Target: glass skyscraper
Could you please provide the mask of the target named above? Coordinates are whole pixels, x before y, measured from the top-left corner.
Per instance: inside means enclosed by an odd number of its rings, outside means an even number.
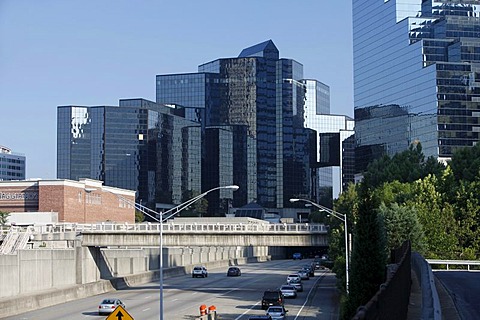
[[[236,141],[244,141],[239,150],[233,150],[232,153],[240,152],[242,156],[233,164],[233,182],[247,193],[234,193],[234,203],[238,203],[237,197],[246,196],[246,202],[255,201],[267,208],[281,208],[288,206],[290,197],[310,197],[310,146],[311,132],[303,127],[303,118],[305,95],[305,87],[301,80],[303,76],[303,65],[293,60],[279,58],[279,52],[273,42],[270,40],[242,50],[238,57],[215,60],[198,66],[198,74],[157,75],[157,103],[176,104],[184,106],[192,118],[201,115],[203,128],[224,126],[223,130],[236,130]],[[227,137],[225,131],[217,131],[205,141],[213,142],[213,136],[219,141],[220,137]],[[218,179],[218,175],[204,175],[204,185],[215,185],[216,181],[208,181],[209,178]],[[212,156],[203,154],[203,160]],[[212,168],[208,164],[204,164],[204,168]],[[209,151],[213,146],[206,146]],[[239,126],[246,130],[238,130]]]
[[[479,140],[480,124],[480,24],[478,0],[451,1],[415,0],[353,0],[354,95],[357,173],[363,171],[371,160],[385,154],[391,155],[407,149],[411,143],[421,142],[425,156],[434,156],[441,160],[449,159],[456,148],[472,146]]]
[[[328,207],[332,207],[333,199],[337,197],[345,189],[348,184],[354,182],[353,172],[354,170],[354,148],[351,143],[346,142],[352,140],[354,135],[354,121],[349,117],[342,115],[330,115],[330,90],[329,86],[319,81],[312,79],[306,79],[302,81],[306,87],[306,97],[304,119],[305,127],[315,130],[317,134],[318,146],[316,165],[317,169],[311,172],[317,177],[314,181],[315,187],[312,186],[314,193],[312,199],[321,204]]]
[[[103,181],[105,185],[128,189],[137,191],[137,201],[154,208],[156,203],[181,203],[184,192],[189,191],[201,193],[201,145],[199,124],[173,114],[174,109],[143,99],[120,100],[119,106],[108,106],[88,107],[68,106],[58,107],[57,148],[57,178],[77,180],[83,178],[90,178]]]

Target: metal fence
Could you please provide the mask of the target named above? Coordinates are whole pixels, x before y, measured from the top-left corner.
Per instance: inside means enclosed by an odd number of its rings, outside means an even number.
[[[74,232],[126,232],[147,232],[158,233],[161,227],[163,233],[177,233],[181,232],[190,233],[200,232],[219,233],[242,233],[247,232],[270,233],[295,232],[300,233],[308,233],[327,234],[328,230],[324,224],[294,223],[277,223],[273,224],[267,223],[258,224],[244,223],[178,223],[167,222],[163,223],[140,223],[136,224],[120,223],[107,223],[85,224],[66,223],[51,225],[33,226],[34,233],[51,233]]]
[[[360,320],[367,319],[371,320],[376,319],[403,320],[407,318],[409,299],[411,287],[411,246],[409,241],[405,241],[401,247],[393,251],[391,257],[392,263],[389,267],[386,282],[382,284],[377,292],[365,306],[361,306],[353,318],[355,320]]]

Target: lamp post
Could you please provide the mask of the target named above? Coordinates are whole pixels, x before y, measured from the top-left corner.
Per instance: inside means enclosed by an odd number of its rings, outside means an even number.
[[[138,210],[159,222],[160,231],[159,233],[160,237],[160,241],[159,266],[159,279],[160,301],[160,320],[163,320],[163,222],[168,219],[174,216],[194,203],[207,195],[207,194],[216,190],[225,189],[231,189],[235,191],[239,189],[239,186],[235,185],[230,185],[226,186],[222,186],[213,188],[178,205],[164,212],[159,213],[149,208],[135,202],[133,202],[118,195],[115,195],[127,203],[132,205]],[[157,215],[159,219],[152,215],[153,214]]]
[[[213,188],[207,191],[168,210],[160,214],[160,251],[159,256],[160,262],[159,271],[160,273],[159,278],[160,288],[160,320],[163,320],[163,221],[164,221],[176,215],[182,210],[186,208],[195,202],[206,196],[207,194],[216,190],[225,189],[232,189],[234,192],[240,188],[236,185],[230,185],[228,186],[224,186]]]
[[[348,242],[347,219],[347,215],[345,214],[340,213],[328,208],[309,200],[305,199],[291,198],[290,201],[292,203],[301,201],[304,202],[308,203],[318,208],[322,211],[325,211],[329,213],[336,218],[344,222],[345,240],[345,257],[346,263],[345,261],[346,267],[346,289],[347,295],[349,292],[349,265]]]

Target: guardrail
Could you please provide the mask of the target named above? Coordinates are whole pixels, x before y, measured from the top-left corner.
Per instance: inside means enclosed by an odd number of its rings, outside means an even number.
[[[51,225],[33,226],[33,233],[90,232],[137,232],[141,233],[146,232],[158,233],[162,227],[162,233],[194,233],[196,232],[223,233],[227,232],[232,233],[243,233],[247,232],[266,233],[283,233],[290,232],[310,234],[326,234],[328,231],[324,224],[295,223],[291,224],[287,223],[271,224],[267,223],[263,224],[239,223],[179,223],[165,222],[167,223],[140,223],[136,224],[120,223],[75,224],[70,223],[66,223]]]
[[[467,270],[470,271],[470,266],[480,266],[480,261],[476,260],[450,260],[430,259],[426,259],[427,262],[431,265],[446,265],[446,270],[449,270],[449,266],[454,265],[467,265]]]

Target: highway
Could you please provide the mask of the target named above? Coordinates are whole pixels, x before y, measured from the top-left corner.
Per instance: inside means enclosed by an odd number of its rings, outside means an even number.
[[[250,315],[266,313],[260,308],[262,295],[264,290],[277,288],[284,283],[288,274],[299,270],[301,266],[311,260],[278,260],[261,263],[256,263],[240,266],[243,274],[239,277],[226,277],[226,268],[209,269],[209,276],[205,278],[193,278],[189,275],[164,279],[164,320],[192,320],[198,317],[200,305],[215,306],[218,314],[222,320],[248,320]],[[103,298],[116,297],[123,301],[129,314],[136,320],[142,320],[159,319],[159,284],[158,282],[91,297],[6,318],[11,320],[28,319],[42,320],[63,319],[75,320],[80,319],[105,319],[107,316],[98,316],[97,311],[98,305]],[[339,305],[338,296],[335,285],[336,281],[334,274],[327,271],[316,270],[315,277],[303,281],[304,291],[299,293],[297,299],[287,299],[285,306],[288,311],[287,320],[338,319]]]
[[[480,294],[480,271],[461,271],[457,270],[451,271],[442,271],[436,270],[435,275],[443,284],[446,287],[454,302],[461,319],[467,320],[480,319],[480,306],[478,303],[478,294]]]

